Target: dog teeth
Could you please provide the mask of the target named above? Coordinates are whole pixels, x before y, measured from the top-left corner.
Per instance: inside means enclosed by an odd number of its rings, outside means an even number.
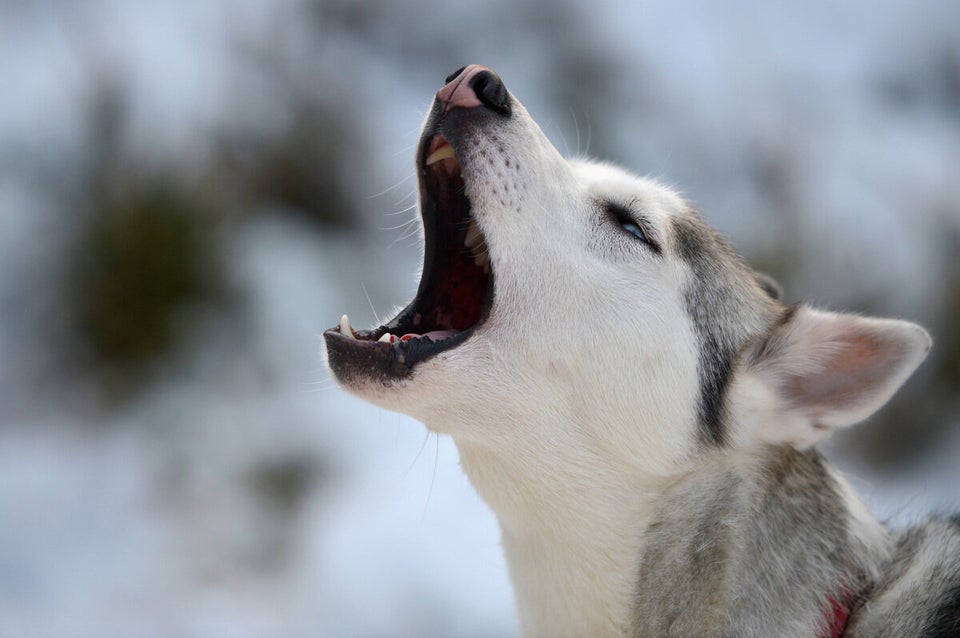
[[[484,238],[475,221],[471,220],[464,239],[464,245],[470,249],[472,254],[474,263],[479,267],[483,267],[485,272],[489,272],[489,256],[485,244]]]
[[[467,230],[464,240],[464,245],[472,248],[482,243],[483,241],[483,237],[475,221],[471,221],[470,225]]]
[[[392,343],[396,338],[395,336],[388,332],[382,335],[378,340],[378,342],[383,343]]]
[[[444,159],[455,158],[455,154],[453,148],[449,144],[445,144],[438,148],[428,156],[425,162],[426,166],[430,166]]]
[[[344,314],[341,318],[340,323],[340,333],[352,339],[357,339],[350,325],[348,315]]]

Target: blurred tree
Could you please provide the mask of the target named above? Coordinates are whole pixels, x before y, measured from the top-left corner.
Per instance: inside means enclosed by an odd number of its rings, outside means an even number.
[[[267,211],[293,215],[309,222],[318,228],[337,229],[356,228],[362,218],[347,186],[355,176],[347,174],[356,165],[349,160],[361,153],[362,141],[355,127],[347,123],[338,112],[319,101],[297,93],[280,96],[289,112],[286,125],[278,132],[268,130],[253,130],[233,131],[221,136],[216,169],[220,175],[219,180],[238,193],[246,211],[256,213]]]
[[[125,85],[111,75],[95,85],[88,111],[84,160],[80,166],[79,192],[65,193],[65,209],[79,202],[76,233],[65,271],[67,321],[76,337],[82,357],[111,399],[121,399],[140,387],[146,373],[177,345],[186,311],[224,297],[224,278],[221,273],[215,225],[223,216],[213,198],[172,168],[150,168],[148,157],[124,149],[127,106]]]
[[[160,178],[124,185],[123,191],[97,202],[79,240],[74,261],[73,307],[76,313],[77,326],[98,360],[105,365],[122,368],[145,363],[165,352],[171,344],[178,315],[184,308],[212,292],[217,278],[211,227],[213,216],[205,202],[173,181]]]

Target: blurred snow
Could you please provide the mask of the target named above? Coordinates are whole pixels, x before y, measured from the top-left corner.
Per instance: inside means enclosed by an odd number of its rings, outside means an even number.
[[[379,411],[336,390],[320,368],[318,323],[342,295],[336,266],[367,251],[346,241],[316,242],[297,227],[271,222],[252,226],[232,251],[240,278],[250,283],[250,352],[221,353],[216,338],[206,339],[207,349],[155,393],[106,422],[79,424],[67,414],[52,422],[5,422],[0,434],[0,636],[201,636],[324,635],[341,636],[507,635],[511,628],[510,602],[496,524],[462,476],[451,441],[426,437],[424,428],[408,419]],[[263,465],[292,457],[329,475],[330,486],[310,490],[295,513],[281,512],[259,496],[251,480]]]
[[[919,319],[944,294],[930,242],[938,222],[960,229],[960,114],[942,60],[960,59],[960,8],[935,0],[781,3],[705,1],[564,3],[580,31],[572,46],[603,48],[616,79],[608,95],[593,98],[589,113],[555,101],[550,32],[519,33],[523,12],[552,12],[550,2],[417,3],[382,7],[387,17],[369,45],[329,26],[321,43],[311,42],[306,25],[289,23],[301,2],[67,1],[0,6],[0,256],[0,636],[502,636],[514,633],[511,596],[494,519],[461,475],[455,447],[409,419],[373,408],[336,390],[323,367],[320,333],[344,312],[365,326],[411,298],[420,248],[397,227],[415,213],[394,214],[413,203],[412,155],[421,118],[444,73],[473,60],[495,67],[561,150],[578,154],[592,137],[604,155],[682,187],[719,227],[758,255],[781,251],[785,242],[815,247],[818,258],[790,275],[788,293],[841,308],[851,299],[884,298],[891,312]],[[304,62],[374,139],[373,156],[355,169],[373,231],[323,234],[280,216],[265,216],[232,229],[225,250],[229,273],[243,295],[243,315],[226,326],[200,317],[196,345],[175,359],[149,393],[114,411],[83,400],[83,379],[64,379],[50,350],[60,345],[53,282],[67,218],[51,202],[42,179],[58,181],[58,163],[80,154],[91,78],[117,75],[132,84],[128,143],[192,165],[196,139],[234,117],[272,127],[271,98],[237,70],[236,42],[263,37],[283,60]],[[920,464],[882,475],[833,445],[831,452],[880,515],[907,524],[932,509],[960,509],[960,434],[957,429]],[[408,50],[420,56],[416,65],[396,53]]]

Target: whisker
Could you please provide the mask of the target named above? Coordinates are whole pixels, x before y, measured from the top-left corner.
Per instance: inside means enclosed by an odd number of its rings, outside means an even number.
[[[417,142],[412,143],[414,144],[409,144],[402,147],[393,153],[391,157],[396,157],[401,155],[401,154],[405,155],[409,155],[411,151],[414,151],[417,147]]]
[[[405,183],[414,176],[411,174],[409,174],[396,183],[377,193],[376,194],[368,195],[366,199],[374,199],[382,196],[399,187]]]
[[[426,518],[427,511],[432,495],[436,478],[439,461],[439,434],[437,434],[435,438],[436,443],[435,450],[434,466],[430,484],[426,501],[425,500],[422,516],[422,520]],[[429,432],[428,437],[429,439]]]
[[[570,105],[569,110],[571,115],[574,122],[576,135],[576,151],[577,155],[580,155],[580,142],[581,144],[580,136],[580,132],[579,125],[574,108]]]
[[[414,199],[414,207],[416,204],[417,188],[409,190],[406,195],[399,200],[395,202],[395,206],[399,206],[405,201],[410,199]]]
[[[388,213],[384,213],[384,215],[389,216],[393,216],[408,213],[416,208],[416,202],[404,208],[394,212]]]
[[[418,234],[420,227],[419,225],[411,225],[408,230],[401,234],[399,237],[392,241],[388,248],[394,247],[399,242],[407,240],[413,237]]]
[[[587,135],[586,148],[584,151],[585,156],[589,155],[592,138],[592,129],[589,115],[586,116]]]
[[[419,219],[415,217],[407,221],[395,226],[385,227],[380,227],[379,230],[388,231],[393,231],[406,228],[410,225],[415,223],[419,221]]]
[[[405,479],[416,465],[428,442],[430,437],[431,431],[428,429],[422,443],[415,456],[413,460],[403,473],[402,475]]]
[[[326,392],[337,388],[336,382],[331,378],[327,377],[327,378],[311,381],[301,381],[299,385],[303,386],[300,391],[307,394]]]
[[[360,282],[362,290],[365,296],[371,311],[376,322],[376,325],[381,326],[383,325],[383,323],[375,309],[370,296],[362,279]]]

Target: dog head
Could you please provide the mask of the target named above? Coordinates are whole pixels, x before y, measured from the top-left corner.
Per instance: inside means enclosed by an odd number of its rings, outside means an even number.
[[[613,460],[658,473],[672,472],[703,450],[760,443],[810,446],[834,428],[860,421],[882,405],[922,361],[931,343],[925,331],[911,323],[823,312],[804,306],[783,306],[773,284],[747,267],[725,239],[705,223],[687,202],[670,189],[607,164],[564,160],[495,73],[476,64],[452,74],[437,95],[424,125],[416,159],[424,237],[424,265],[416,298],[392,320],[376,329],[355,331],[346,319],[325,333],[330,368],[343,388],[381,406],[406,413],[457,439],[513,444],[534,437],[545,445],[584,446]]]

